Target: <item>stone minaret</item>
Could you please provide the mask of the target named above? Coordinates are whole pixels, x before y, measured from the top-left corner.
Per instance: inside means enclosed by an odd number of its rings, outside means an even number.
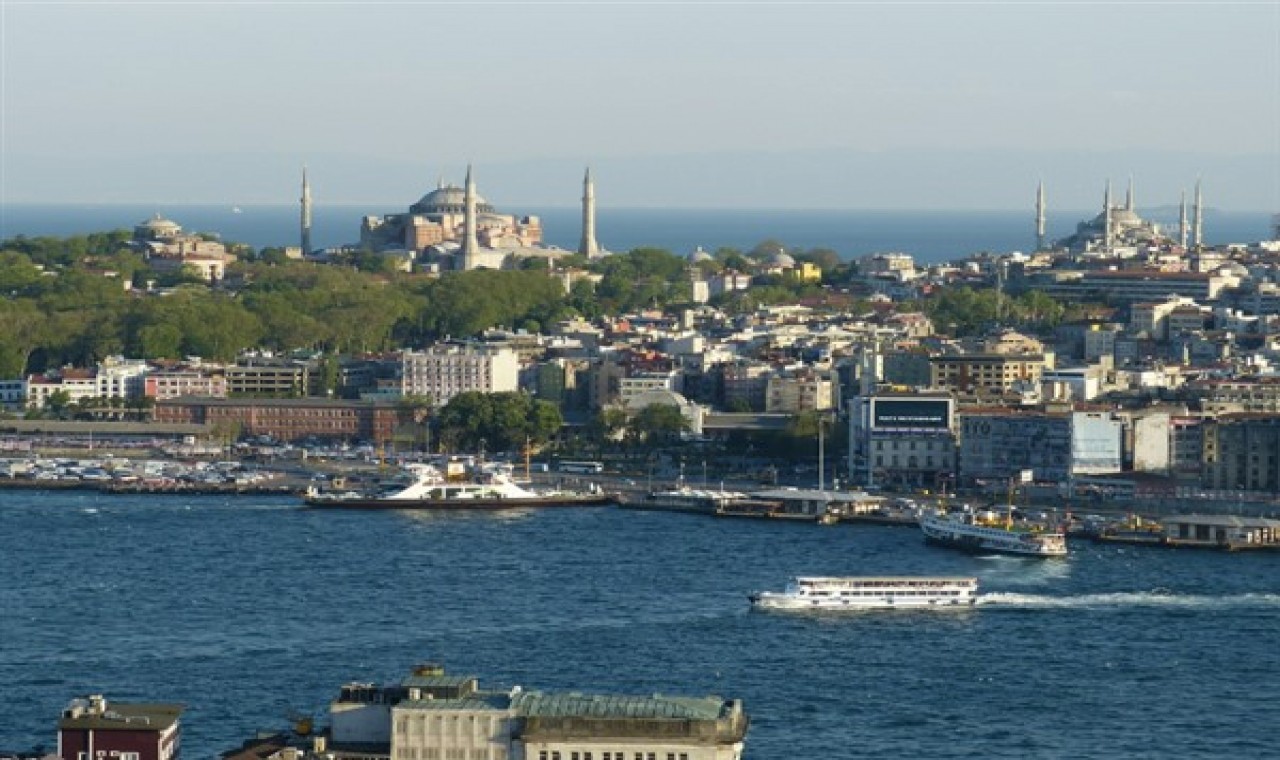
[[[476,231],[477,223],[475,186],[470,165],[468,165],[465,182],[464,200],[465,208],[465,235],[462,248],[463,264],[463,269],[468,270],[475,269],[478,265],[477,257],[478,251],[478,241]]]
[[[1179,240],[1180,246],[1185,252],[1188,242],[1188,223],[1186,193],[1184,188],[1181,193],[1179,224]]]
[[[1042,179],[1038,186],[1036,201],[1036,251],[1044,250],[1046,242],[1046,199],[1044,185]]]
[[[312,229],[312,198],[305,164],[302,173],[302,185],[300,202],[301,206],[300,217],[300,243],[303,255],[308,256],[312,251],[311,233]]]
[[[1110,248],[1112,244],[1114,229],[1113,231],[1111,183],[1108,179],[1104,194],[1104,246]]]
[[[1126,200],[1126,209],[1131,212],[1136,212],[1135,201],[1134,180],[1132,175],[1130,174]]]
[[[595,203],[594,184],[589,166],[584,175],[582,206],[582,233],[578,253],[589,258],[595,258],[599,256],[600,252],[595,233]]]
[[[1198,250],[1203,244],[1203,210],[1201,186],[1201,182],[1198,178],[1195,190],[1193,226],[1193,246]]]

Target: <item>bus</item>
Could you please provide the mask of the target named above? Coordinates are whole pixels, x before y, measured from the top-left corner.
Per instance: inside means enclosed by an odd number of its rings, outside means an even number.
[[[558,464],[558,469],[560,472],[580,474],[597,474],[604,472],[604,466],[602,462],[592,461],[563,461]]]

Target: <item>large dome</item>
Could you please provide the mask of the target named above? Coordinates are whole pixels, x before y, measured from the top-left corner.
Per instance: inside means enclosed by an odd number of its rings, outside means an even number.
[[[436,189],[426,194],[416,203],[409,208],[412,213],[429,214],[465,214],[466,193],[463,188],[450,185],[442,185]],[[494,209],[482,197],[476,194],[476,205],[477,213],[493,213]]]
[[[159,231],[178,231],[182,228],[177,223],[163,217],[158,213],[151,218],[137,225],[142,228]]]
[[[138,240],[157,240],[175,237],[181,233],[182,229],[177,223],[162,217],[158,212],[152,218],[135,225],[134,232],[134,238]]]

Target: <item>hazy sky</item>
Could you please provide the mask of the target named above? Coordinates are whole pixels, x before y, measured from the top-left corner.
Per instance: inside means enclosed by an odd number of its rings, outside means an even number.
[[[472,161],[482,194],[501,207],[577,204],[583,166],[593,165],[600,206],[896,208],[1021,208],[1030,205],[1037,180],[1046,181],[1051,207],[1093,208],[1108,177],[1120,188],[1135,175],[1140,205],[1172,204],[1202,176],[1207,203],[1228,210],[1280,210],[1280,3],[648,3],[27,2],[2,1],[3,202],[295,202],[301,165],[308,163],[317,202],[382,202],[397,211],[434,186],[439,175],[457,183]]]

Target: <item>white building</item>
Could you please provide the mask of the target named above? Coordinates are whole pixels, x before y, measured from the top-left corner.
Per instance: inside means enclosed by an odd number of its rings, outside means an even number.
[[[31,408],[43,408],[51,394],[61,391],[66,393],[69,401],[73,403],[88,399],[117,397],[123,399],[140,397],[144,392],[144,380],[149,367],[143,360],[127,360],[120,357],[109,357],[93,369],[65,368],[49,372],[44,375],[31,375],[25,380],[27,405]]]
[[[420,396],[429,399],[433,405],[442,406],[455,396],[467,392],[497,393],[517,391],[519,386],[519,362],[517,353],[508,347],[468,346],[450,344],[432,347],[420,352],[405,351],[402,358],[401,394],[405,396]]]

